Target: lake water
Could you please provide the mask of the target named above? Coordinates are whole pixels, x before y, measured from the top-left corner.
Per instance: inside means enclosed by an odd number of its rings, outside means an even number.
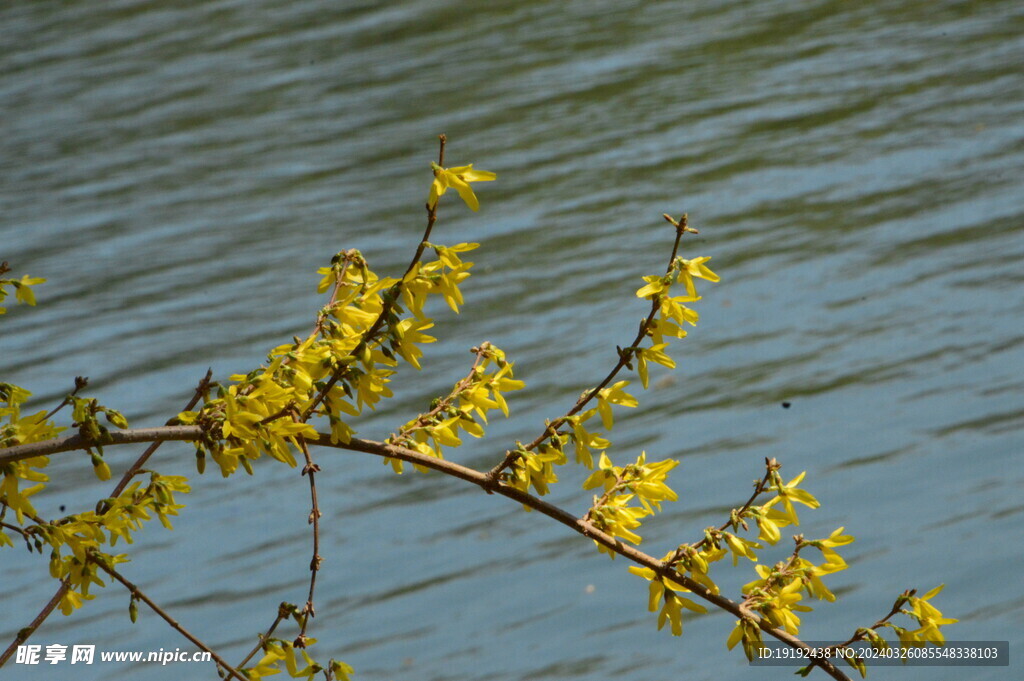
[[[676,347],[677,372],[656,374],[638,412],[622,415],[611,437],[613,459],[679,457],[671,482],[682,498],[646,525],[644,549],[656,555],[696,537],[744,500],[767,455],[781,459],[786,479],[802,471],[823,508],[802,514],[805,535],[821,537],[843,524],[859,540],[844,552],[851,567],[830,580],[841,599],[805,616],[804,639],[840,639],[884,615],[901,589],[948,584],[936,604],[961,624],[948,628],[948,639],[1023,641],[1024,593],[1019,577],[1024,443],[1024,191],[1024,8],[1017,2],[462,2],[223,2],[8,3],[0,6],[0,256],[21,272],[47,277],[37,310],[14,307],[2,321],[0,378],[28,387],[49,406],[82,374],[103,403],[123,408],[134,425],[157,425],[179,410],[208,366],[221,378],[257,365],[269,348],[309,328],[318,305],[315,270],[339,250],[359,247],[379,273],[399,273],[419,235],[438,132],[449,135],[448,161],[497,171],[499,181],[480,186],[481,212],[446,203],[435,242],[481,241],[462,316],[441,312],[422,372],[402,369],[397,398],[358,426],[361,436],[380,439],[466,372],[471,346],[487,339],[506,349],[529,388],[511,398],[513,416],[450,457],[478,468],[490,466],[515,439],[530,440],[604,374],[646,309],[633,295],[644,275],[662,271],[672,233],[659,215],[686,211],[701,234],[685,243],[685,256],[709,255],[723,282],[702,287],[701,324]],[[393,475],[374,457],[320,450],[323,529],[314,652],[348,661],[362,680],[717,679],[788,678],[792,670],[755,670],[724,644],[734,620],[725,613],[687,619],[681,640],[656,630],[643,582],[558,524],[439,475]],[[236,662],[284,601],[303,602],[309,561],[308,490],[296,471],[264,463],[253,478],[197,477],[175,533],[153,527],[141,534],[123,571],[194,632]],[[191,649],[150,612],[129,623],[127,593],[111,587],[69,619],[54,614],[33,643],[93,643],[106,650]],[[43,557],[8,550],[4,558],[0,631],[8,641],[52,594]],[[37,504],[44,517],[88,507],[108,491],[81,458],[63,455],[52,463],[55,482]],[[11,679],[212,679],[212,667],[106,665],[11,669]],[[579,471],[567,471],[552,500],[582,514],[589,502]],[[166,445],[151,464],[164,472],[194,473],[190,446]],[[870,678],[931,679],[928,668],[876,669]],[[733,592],[754,573],[723,568],[718,573]],[[116,473],[138,454],[124,447],[107,454]],[[1007,678],[1007,668],[975,668],[970,679]]]

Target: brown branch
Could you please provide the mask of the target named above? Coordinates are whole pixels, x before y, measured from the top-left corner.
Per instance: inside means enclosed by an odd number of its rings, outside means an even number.
[[[157,604],[153,601],[133,583],[128,580],[112,567],[107,565],[104,560],[96,557],[94,553],[89,553],[90,561],[127,588],[133,597],[143,602],[174,629],[202,650],[210,654],[212,659],[232,676],[241,681],[248,681],[248,677],[244,675],[229,664],[208,646],[186,629]]]
[[[255,656],[262,648],[267,639],[269,639],[281,622],[288,618],[291,612],[287,608],[288,604],[283,603],[279,606],[277,615],[274,621],[265,633],[259,634],[259,642],[236,667],[241,668]]]
[[[203,432],[201,426],[164,426],[160,427],[118,430],[109,432],[109,440],[103,443],[104,447],[117,445],[147,443],[158,443],[166,441],[188,441],[201,439]],[[48,456],[59,453],[86,449],[95,446],[95,442],[90,438],[83,437],[79,434],[0,449],[0,465],[40,456]],[[143,455],[147,460],[152,453],[148,450]],[[139,468],[146,461],[140,456]],[[129,469],[132,475],[137,471]]]
[[[308,475],[311,499],[311,511],[309,517],[309,522],[313,528],[313,554],[310,564],[310,570],[311,574],[307,600],[302,612],[303,616],[298,637],[294,640],[294,645],[299,648],[305,648],[307,644],[306,633],[309,619],[315,617],[314,596],[317,576],[323,559],[319,553],[319,521],[322,514],[319,509],[315,476],[320,469],[313,461],[304,437],[299,433],[296,440],[306,462],[302,471],[302,475]],[[293,416],[294,422],[299,422],[299,416],[296,412]]]
[[[27,545],[30,539],[30,534],[21,527],[16,525],[10,524],[6,522],[0,521],[0,528],[7,529],[20,535]],[[4,511],[7,508],[5,504]]]
[[[772,625],[767,621],[728,598],[713,593],[702,584],[680,574],[661,561],[620,541],[560,508],[522,491],[500,483],[494,484],[486,474],[449,461],[436,459],[402,447],[354,438],[347,444],[331,444],[329,435],[321,435],[316,444],[372,454],[388,458],[395,458],[426,467],[472,483],[487,491],[499,494],[540,512],[634,562],[651,569],[657,574],[681,584],[699,597],[739,618],[755,623],[761,630],[786,644],[810,654],[814,650],[800,639]],[[829,661],[823,661],[819,664],[825,672],[838,681],[849,681],[849,677]]]
[[[788,645],[809,653],[813,650],[800,639],[772,626],[769,622],[730,599],[713,593],[699,582],[680,574],[668,564],[617,540],[612,536],[599,530],[590,523],[538,498],[509,486],[492,481],[488,474],[446,460],[436,459],[400,446],[356,438],[345,444],[332,443],[330,434],[320,434],[316,440],[306,440],[309,444],[366,453],[388,458],[394,458],[435,470],[476,485],[487,491],[499,494],[538,511],[640,565],[652,569],[657,574],[681,584],[701,598],[739,618],[754,622],[764,632]],[[153,438],[163,440],[197,440],[203,435],[199,426],[167,426],[162,428],[146,429]],[[834,679],[850,681],[844,673],[829,662],[822,662],[820,666]],[[111,435],[131,435],[136,431],[122,431]],[[76,447],[70,446],[58,451],[66,451]],[[125,444],[117,441],[110,444]],[[34,443],[42,446],[48,443]]]

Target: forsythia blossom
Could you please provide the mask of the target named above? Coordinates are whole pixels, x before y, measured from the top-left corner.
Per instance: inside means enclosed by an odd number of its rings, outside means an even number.
[[[479,210],[479,202],[470,186],[470,182],[487,181],[492,181],[496,179],[496,174],[489,171],[475,170],[472,165],[448,168],[443,168],[436,164],[432,164],[435,179],[431,186],[428,204],[433,209],[437,204],[438,199],[450,188],[455,189],[466,204],[474,211]]]

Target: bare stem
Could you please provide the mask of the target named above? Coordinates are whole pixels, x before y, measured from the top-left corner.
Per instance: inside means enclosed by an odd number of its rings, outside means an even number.
[[[717,532],[722,532],[733,525],[733,518],[740,518],[750,508],[753,503],[768,487],[773,469],[777,470],[781,467],[775,459],[766,457],[766,474],[755,485],[753,492],[746,502],[739,508],[730,513],[730,519],[717,528]],[[682,546],[666,561],[673,565],[687,553]],[[690,548],[697,550],[710,544],[710,539],[706,536]]]
[[[202,650],[209,653],[214,661],[231,675],[240,681],[248,681],[247,677],[243,675],[235,668],[230,665],[207,645],[187,630],[134,584],[128,580],[112,567],[107,565],[105,561],[90,554],[91,562],[108,574],[127,588],[134,598],[140,600],[171,626],[175,630]]]
[[[270,638],[280,623],[289,617],[289,612],[283,603],[279,607],[277,615],[274,621],[266,631],[258,636],[260,640],[257,644],[236,667],[241,668],[245,666],[262,648],[265,641]]]
[[[79,376],[75,380],[75,386],[72,392],[67,395],[56,407],[46,414],[47,415],[43,418],[44,422],[52,417],[64,407],[71,402],[71,398],[75,395],[82,389],[88,385],[88,378]]]
[[[311,511],[309,517],[309,521],[313,529],[313,553],[310,563],[310,582],[307,600],[303,609],[300,632],[294,643],[296,647],[302,648],[306,647],[306,633],[309,620],[315,616],[314,597],[317,576],[323,559],[319,553],[319,521],[322,514],[319,509],[315,476],[320,469],[313,461],[304,437],[300,433],[296,439],[306,461],[302,474],[308,476],[311,496]],[[297,413],[292,415],[295,422],[299,422],[299,416]]]
[[[903,592],[896,600],[889,613],[874,623],[869,629],[876,630],[884,625],[893,617],[902,612],[902,608],[908,598],[913,597],[916,593],[916,589],[911,589]],[[840,648],[846,647],[855,642],[866,639],[865,633],[859,633],[867,630],[863,628],[856,633],[844,642],[835,644],[826,648],[832,650],[836,650]]]

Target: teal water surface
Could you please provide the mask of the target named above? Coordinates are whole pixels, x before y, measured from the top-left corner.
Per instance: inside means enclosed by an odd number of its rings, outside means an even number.
[[[450,2],[23,3],[0,5],[0,259],[47,280],[34,310],[15,307],[2,319],[0,378],[32,389],[43,409],[87,374],[93,393],[140,425],[157,425],[179,410],[208,366],[221,378],[254,367],[269,348],[309,329],[318,304],[315,270],[344,248],[359,248],[379,273],[399,273],[419,236],[438,132],[449,135],[448,161],[497,171],[499,181],[480,186],[481,212],[445,203],[436,242],[481,241],[462,316],[441,311],[422,372],[401,371],[396,398],[358,426],[362,436],[381,439],[467,371],[469,347],[487,339],[506,349],[529,388],[511,399],[513,419],[492,422],[488,438],[451,453],[452,458],[483,470],[517,439],[530,440],[604,374],[646,310],[633,292],[667,260],[672,232],[659,215],[686,211],[701,234],[684,244],[685,256],[709,255],[723,282],[702,287],[701,324],[674,348],[679,370],[656,373],[638,411],[621,415],[611,436],[613,459],[678,457],[671,480],[681,499],[645,525],[644,549],[657,556],[717,523],[744,500],[767,455],[781,459],[786,479],[802,471],[823,508],[802,513],[801,532],[816,538],[844,525],[858,540],[844,552],[851,567],[830,580],[840,599],[804,616],[805,639],[842,640],[887,612],[899,591],[947,583],[938,607],[959,620],[949,639],[1022,641],[1024,594],[1019,578],[1024,432],[1022,291],[1024,131],[1024,11],[1015,2]],[[349,661],[361,679],[788,679],[792,670],[752,669],[724,644],[734,619],[721,613],[687,619],[682,639],[657,631],[643,582],[559,525],[441,475],[393,475],[372,457],[318,451],[324,521],[313,650]],[[307,483],[293,469],[261,464],[253,479],[195,476],[189,446],[166,445],[151,466],[193,476],[193,491],[173,533],[154,527],[141,534],[123,571],[204,640],[237,662],[272,619],[279,601],[304,601],[310,545]],[[110,587],[71,618],[54,615],[32,641],[125,650],[191,647],[148,612],[130,624],[127,594]],[[44,557],[6,551],[0,631],[8,641],[51,596]],[[105,491],[83,459],[54,457],[53,484],[37,504],[44,517],[90,507]],[[213,678],[213,668],[124,664],[74,669],[75,680]],[[581,514],[589,502],[571,469],[550,499]],[[10,666],[0,674],[13,679],[69,679],[71,668]],[[951,670],[956,678],[1012,679],[1012,667]],[[932,679],[934,669],[875,669],[870,678]],[[722,568],[722,583],[733,596],[754,571]],[[116,473],[139,453],[126,448],[107,454]]]

